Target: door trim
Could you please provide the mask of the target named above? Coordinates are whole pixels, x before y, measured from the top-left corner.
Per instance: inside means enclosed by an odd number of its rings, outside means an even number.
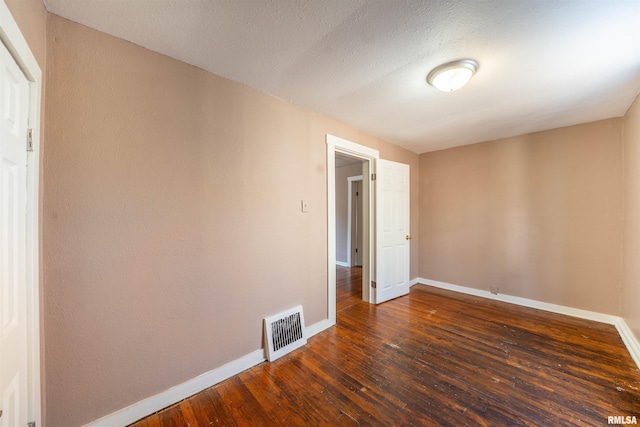
[[[335,154],[340,153],[364,160],[364,176],[375,172],[375,159],[379,159],[379,151],[326,133],[327,157],[327,262],[328,322],[330,326],[336,324],[336,229],[335,206]],[[363,297],[366,292],[366,300],[370,300],[371,292],[371,273],[373,265],[374,255],[373,247],[374,233],[372,229],[374,210],[374,200],[372,192],[372,186],[368,186],[368,199],[369,213],[368,217],[369,243],[365,242],[367,253],[363,257],[363,262],[367,259],[367,267],[363,266]],[[363,179],[363,184],[371,181]]]
[[[0,1],[0,38],[30,82],[30,106],[28,122],[30,127],[33,131],[33,151],[27,153],[27,207],[26,230],[26,271],[28,331],[28,367],[30,380],[28,386],[29,408],[29,419],[36,422],[36,425],[42,425],[41,391],[40,316],[41,312],[39,287],[40,283],[39,252],[39,194],[41,111],[42,72],[24,37],[4,1]]]

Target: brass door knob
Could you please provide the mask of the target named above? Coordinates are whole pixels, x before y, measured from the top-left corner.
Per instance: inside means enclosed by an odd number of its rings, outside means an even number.
[[[410,235],[406,235],[405,239],[407,240],[411,240],[411,236]]]

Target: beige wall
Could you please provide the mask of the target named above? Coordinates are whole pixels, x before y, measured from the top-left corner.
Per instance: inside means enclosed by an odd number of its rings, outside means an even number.
[[[48,23],[47,152],[44,163],[45,192],[44,217],[45,316],[48,426],[76,426],[98,418],[160,392],[262,347],[262,318],[302,302],[308,325],[327,318],[327,249],[326,132],[380,150],[382,157],[412,165],[412,223],[417,228],[418,156],[329,119],[167,57],[52,15]],[[412,248],[413,274],[417,273],[417,245]],[[300,213],[300,199],[309,200],[309,213]]]
[[[640,342],[640,98],[639,96],[624,117],[624,127],[623,131],[625,167],[625,213],[624,246],[623,280],[622,285],[622,316]]]
[[[424,154],[420,155],[420,248],[419,277],[485,290],[498,285],[501,293],[603,313],[620,314],[622,215],[623,200],[621,118],[597,122]]]
[[[335,172],[335,181],[336,187],[335,191],[336,221],[336,261],[347,262],[347,242],[350,237],[348,234],[348,177],[362,175],[362,162],[337,168]]]

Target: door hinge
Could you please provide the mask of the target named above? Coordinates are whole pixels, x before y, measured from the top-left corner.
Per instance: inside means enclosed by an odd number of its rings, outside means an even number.
[[[374,181],[376,180],[376,174],[374,173],[372,174],[371,175],[371,180]]]
[[[371,283],[371,287],[375,289],[377,289],[377,285],[375,281],[372,281]]]
[[[27,151],[32,151],[34,150],[33,145],[33,129],[29,128],[27,130]]]

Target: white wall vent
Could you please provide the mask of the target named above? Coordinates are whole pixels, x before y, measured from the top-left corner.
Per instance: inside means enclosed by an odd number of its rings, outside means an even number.
[[[284,355],[306,344],[307,340],[307,336],[305,328],[302,306],[297,306],[286,311],[264,319],[265,336],[267,353],[267,359],[271,362]]]

